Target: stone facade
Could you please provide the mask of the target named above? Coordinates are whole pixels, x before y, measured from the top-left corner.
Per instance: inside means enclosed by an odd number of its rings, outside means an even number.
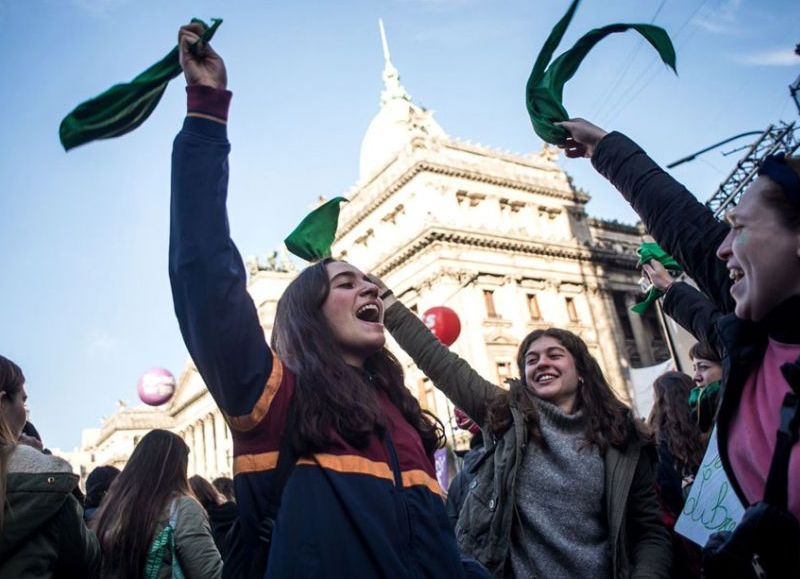
[[[452,348],[484,376],[499,383],[517,374],[515,360],[517,346],[530,330],[558,325],[582,336],[622,400],[630,401],[627,368],[652,364],[669,357],[654,314],[639,318],[627,309],[641,297],[635,251],[642,237],[635,227],[588,217],[585,209],[590,195],[573,187],[570,178],[556,163],[558,151],[547,146],[537,154],[519,155],[461,141],[447,135],[430,112],[414,104],[401,84],[384,42],[385,68],[381,108],[366,132],[361,151],[359,183],[344,195],[351,201],[343,205],[333,254],[381,277],[405,304],[420,313],[433,306],[447,305],[459,314],[463,332]],[[181,374],[174,399],[157,411],[141,411],[141,416],[152,416],[156,424],[179,433],[192,449],[189,471],[211,478],[231,474],[231,433],[191,362]],[[268,340],[278,298],[297,272],[285,255],[272,254],[265,260],[248,260],[250,289]],[[95,463],[119,462],[141,431],[124,425],[140,411],[124,410],[105,423],[99,437],[83,449],[94,453]],[[407,386],[418,396],[423,407],[435,412],[446,425],[452,424],[452,406],[390,340],[390,346],[405,365]],[[100,451],[118,440],[115,452]],[[447,434],[458,439],[452,427]]]

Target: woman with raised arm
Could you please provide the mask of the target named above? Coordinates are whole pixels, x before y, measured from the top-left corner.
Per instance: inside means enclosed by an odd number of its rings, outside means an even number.
[[[742,555],[745,569],[753,565],[767,571],[769,577],[788,576],[786,568],[796,575],[800,560],[800,446],[795,442],[800,410],[800,281],[800,159],[777,154],[764,159],[757,179],[748,187],[737,206],[728,212],[724,223],[716,220],[711,211],[657,165],[637,144],[618,132],[609,133],[582,119],[560,123],[570,134],[564,145],[568,157],[590,157],[593,164],[627,199],[657,242],[683,265],[686,272],[722,312],[735,312],[715,320],[714,329],[724,352],[722,397],[717,417],[720,458],[735,491],[748,508],[741,524],[725,544],[713,544],[708,557],[727,545]],[[738,560],[730,568],[742,567]]]
[[[324,260],[306,268],[288,287],[278,303],[270,349],[267,345],[253,301],[247,293],[245,267],[230,236],[226,211],[229,145],[225,128],[229,99],[224,62],[208,45],[190,48],[203,29],[191,24],[179,32],[180,56],[188,87],[188,114],[173,149],[170,275],[176,312],[189,353],[232,430],[234,480],[239,511],[237,547],[226,562],[226,575],[278,578],[464,578],[468,567],[483,576],[477,563],[463,566],[435,476],[433,452],[443,444],[443,426],[424,412],[404,384],[402,367],[384,347],[383,306],[377,287],[360,270],[344,261]],[[294,467],[279,494],[280,506],[276,518],[270,508],[281,448],[292,454]],[[243,569],[242,560],[265,568]]]
[[[617,579],[632,577],[669,578],[671,546],[661,518],[655,490],[655,450],[642,424],[615,395],[583,340],[569,331],[554,328],[532,332],[522,341],[516,357],[520,377],[508,391],[483,379],[466,362],[441,344],[418,318],[383,288],[386,328],[438,388],[482,426],[488,437],[484,456],[473,469],[477,472],[460,513],[456,530],[459,546],[488,567],[494,577],[537,577],[560,578],[587,577]]]
[[[78,475],[73,474],[71,466],[63,459],[41,452],[41,444],[36,447],[20,441],[27,417],[25,377],[19,366],[0,354],[0,579],[54,579],[64,577],[97,577],[100,569],[100,551],[96,537],[86,527],[83,520],[83,509],[78,499]]]
[[[155,429],[147,433],[137,445],[125,467],[115,479],[91,524],[100,542],[103,554],[103,579],[153,579],[165,577],[184,577],[188,579],[213,579],[221,577],[222,562],[214,541],[205,510],[192,495],[187,478],[189,448],[179,436],[166,430]]]
[[[702,432],[709,433],[714,424],[719,400],[720,382],[722,378],[722,364],[719,352],[723,347],[718,334],[716,321],[724,314],[709,298],[688,283],[681,281],[676,281],[658,260],[652,260],[642,266],[643,272],[664,295],[662,304],[664,312],[699,340],[690,348],[689,356],[692,361],[693,377],[696,386],[689,395],[689,403],[691,410],[691,416]]]

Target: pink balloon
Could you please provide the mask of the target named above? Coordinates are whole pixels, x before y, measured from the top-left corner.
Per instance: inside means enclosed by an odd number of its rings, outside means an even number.
[[[424,312],[422,319],[425,324],[431,331],[444,345],[449,346],[454,343],[460,334],[461,326],[459,317],[454,310],[444,306],[438,306],[431,308]]]
[[[175,377],[167,370],[162,368],[152,368],[143,373],[139,379],[137,385],[137,389],[140,400],[146,404],[152,406],[158,406],[163,404],[170,400],[175,391],[176,383]]]

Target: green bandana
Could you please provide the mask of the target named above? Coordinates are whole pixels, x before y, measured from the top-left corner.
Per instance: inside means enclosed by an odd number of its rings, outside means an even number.
[[[162,59],[134,78],[131,82],[116,84],[98,96],[79,105],[63,119],[59,128],[59,138],[66,151],[94,140],[116,137],[134,130],[148,118],[157,105],[169,81],[182,73],[179,58],[179,47],[176,46]],[[199,43],[210,41],[222,20],[213,18],[210,28],[200,19],[192,19],[192,23],[200,23],[206,30],[193,48]]]
[[[714,394],[719,391],[721,386],[719,381],[716,381],[704,387],[694,387],[690,392],[689,400],[688,401],[691,408],[695,407],[699,402],[702,396]]]
[[[656,243],[642,243],[638,249],[638,253],[640,257],[637,265],[640,267],[645,264],[653,260],[660,262],[666,269],[681,272],[683,268],[680,265],[673,257],[668,254]],[[651,287],[643,301],[631,307],[631,311],[641,315],[645,313],[657,299],[662,296],[662,292],[655,287]]]
[[[607,35],[633,29],[640,33],[656,50],[664,63],[676,72],[676,60],[675,51],[669,36],[662,28],[647,24],[613,24],[592,30],[578,40],[572,48],[565,52],[548,65],[576,10],[580,0],[573,0],[567,12],[551,31],[536,60],[527,84],[526,93],[526,105],[535,131],[540,138],[551,144],[562,144],[567,136],[565,129],[552,123],[565,121],[570,118],[562,103],[564,85],[576,72],[582,61],[590,50]]]
[[[293,254],[307,261],[313,262],[321,260],[331,256],[331,247],[335,238],[341,202],[348,202],[345,197],[337,197],[325,203],[307,215],[301,222],[289,235],[284,241],[289,251]]]

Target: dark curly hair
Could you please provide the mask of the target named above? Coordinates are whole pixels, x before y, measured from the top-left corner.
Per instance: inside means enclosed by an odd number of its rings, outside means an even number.
[[[650,439],[647,427],[640,421],[634,419],[631,410],[617,398],[607,381],[594,357],[590,353],[584,341],[574,333],[556,327],[532,331],[521,343],[517,355],[517,368],[522,380],[510,382],[510,390],[493,399],[488,408],[488,428],[497,436],[501,436],[511,427],[512,419],[510,406],[512,402],[525,417],[530,439],[543,445],[536,399],[525,382],[525,356],[531,344],[542,337],[553,337],[570,352],[575,361],[577,374],[583,379],[577,391],[575,410],[582,410],[586,418],[584,440],[603,452],[610,446],[623,448],[634,439],[646,440]]]

